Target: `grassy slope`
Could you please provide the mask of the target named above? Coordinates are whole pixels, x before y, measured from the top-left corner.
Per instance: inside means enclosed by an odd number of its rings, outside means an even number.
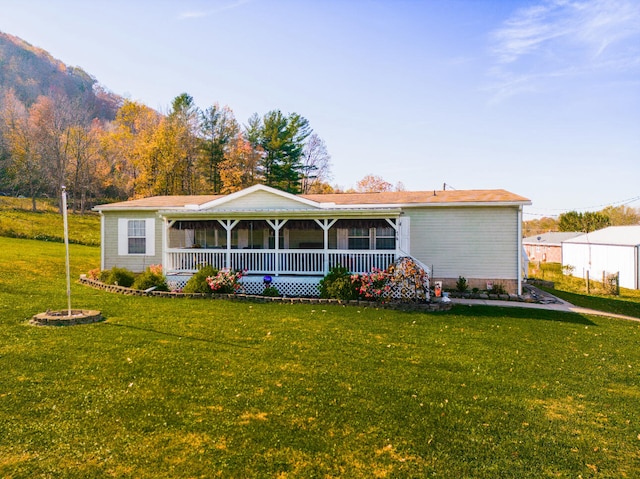
[[[0,477],[125,477],[148,478],[191,477],[442,477],[470,478],[575,477],[619,478],[640,476],[640,424],[637,416],[640,324],[541,311],[460,306],[447,314],[419,314],[335,306],[254,304],[223,301],[128,297],[93,290],[76,284],[72,286],[74,307],[102,309],[106,323],[68,328],[38,328],[25,325],[31,314],[66,305],[63,245],[0,237]],[[71,246],[73,276],[97,266],[99,255],[97,247]]]
[[[19,198],[0,197],[0,236],[35,239],[58,242],[64,241],[64,232],[62,216],[49,200],[39,200],[37,206],[38,212],[31,212],[31,199]],[[69,242],[74,243],[99,246],[100,242],[100,217],[94,213],[88,213],[84,215],[68,214],[69,228]]]
[[[542,288],[549,292],[577,306],[640,318],[640,291],[621,288],[619,297],[608,293],[603,288],[601,282],[591,281],[590,295],[587,295],[585,281],[578,278],[562,275],[561,266],[557,263],[547,263],[538,268],[530,267],[530,276],[554,282],[554,289]]]

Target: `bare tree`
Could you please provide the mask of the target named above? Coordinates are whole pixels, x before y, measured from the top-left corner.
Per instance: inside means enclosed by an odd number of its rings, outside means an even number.
[[[310,193],[314,188],[314,184],[328,183],[332,179],[331,170],[331,157],[326,147],[325,143],[317,134],[313,133],[308,138],[303,151],[302,164],[301,192],[305,194]]]
[[[36,130],[35,138],[37,151],[44,167],[50,193],[56,197],[60,197],[61,187],[66,184],[69,163],[71,154],[71,130],[76,127],[84,127],[88,125],[88,114],[79,102],[70,100],[60,95],[55,95],[51,97],[39,97],[35,104],[30,108],[30,117]]]

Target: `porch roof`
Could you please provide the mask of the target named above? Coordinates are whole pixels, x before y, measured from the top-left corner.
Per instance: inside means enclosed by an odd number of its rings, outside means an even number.
[[[158,212],[160,216],[170,220],[238,219],[301,219],[305,220],[322,219],[348,219],[367,218],[371,219],[376,218],[398,218],[402,213],[402,208],[389,208],[369,209],[357,208],[359,209],[321,210],[311,210],[307,209],[295,210],[277,210],[273,209],[253,210],[195,211],[173,210],[162,210]]]

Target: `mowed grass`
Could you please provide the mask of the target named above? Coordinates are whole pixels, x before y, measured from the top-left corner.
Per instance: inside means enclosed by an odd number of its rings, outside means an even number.
[[[0,236],[19,238],[34,239],[57,242],[64,242],[63,217],[51,200],[37,200],[37,212],[31,211],[31,199],[4,197],[0,196]],[[69,241],[72,243],[99,246],[100,242],[100,218],[95,212],[88,212],[83,215],[68,213],[69,232]]]
[[[447,313],[411,313],[328,305],[294,305],[121,296],[72,284],[73,308],[100,309],[108,320],[100,324],[70,327],[32,327],[26,322],[35,312],[66,308],[63,244],[0,238],[0,477],[235,478],[272,477],[416,478],[433,477],[456,478],[631,478],[640,476],[640,323],[535,310],[459,306]],[[99,248],[71,245],[73,277],[99,265]]]
[[[554,288],[542,288],[549,292],[577,306],[618,314],[640,318],[640,290],[620,288],[619,295],[612,294],[604,288],[602,282],[590,281],[590,294],[586,295],[586,281],[581,279],[563,274],[560,263],[547,263],[539,266],[530,268],[530,277],[536,277],[554,282]]]

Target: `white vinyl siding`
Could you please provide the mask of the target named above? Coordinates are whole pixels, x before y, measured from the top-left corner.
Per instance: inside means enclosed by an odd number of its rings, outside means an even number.
[[[279,209],[289,210],[316,209],[298,201],[266,191],[256,191],[251,194],[238,198],[222,204],[211,211],[225,211]]]
[[[102,241],[102,246],[104,258],[102,267],[107,270],[114,266],[126,268],[134,272],[143,272],[149,265],[162,263],[162,230],[163,222],[148,213],[120,213],[104,213],[102,222],[103,226]],[[144,220],[145,254],[129,254],[129,220]]]
[[[445,278],[456,278],[460,276],[467,278],[518,279],[518,257],[520,253],[518,237],[518,207],[447,207],[445,208],[407,208],[406,213],[410,220],[411,227],[410,242],[412,255],[434,269],[434,277]]]

